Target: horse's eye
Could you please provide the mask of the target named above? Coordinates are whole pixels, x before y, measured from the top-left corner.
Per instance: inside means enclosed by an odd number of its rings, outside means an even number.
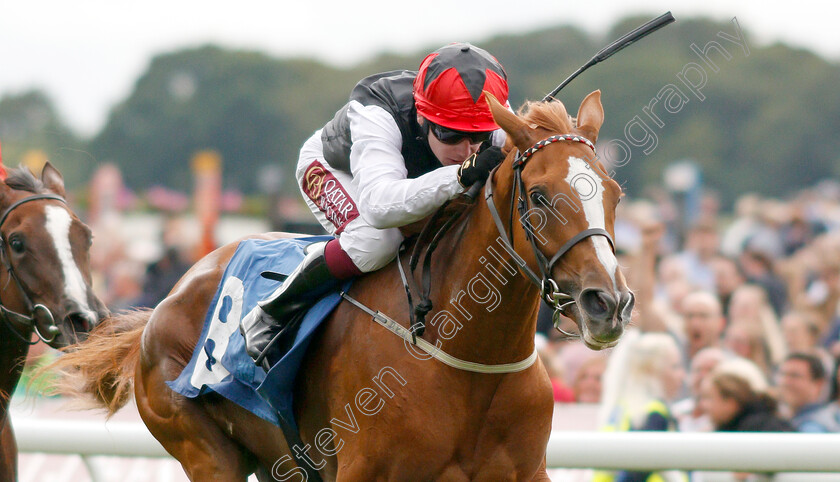
[[[529,196],[533,205],[537,206],[546,205],[546,198],[544,190],[541,188],[535,188],[529,192]]]
[[[12,250],[17,253],[23,253],[25,250],[25,245],[22,239],[18,237],[10,239],[9,244]]]

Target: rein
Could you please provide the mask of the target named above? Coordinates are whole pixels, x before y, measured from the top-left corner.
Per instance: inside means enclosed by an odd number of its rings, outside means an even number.
[[[434,308],[429,296],[431,291],[431,268],[432,256],[444,234],[461,218],[465,210],[457,210],[438,227],[439,219],[443,217],[453,202],[447,201],[433,215],[429,221],[425,224],[414,245],[409,260],[409,272],[413,273],[416,269],[424,246],[427,246],[421,270],[421,281],[420,300],[416,306],[413,304],[410,285],[401,261],[398,256],[397,263],[402,282],[405,288],[409,306],[410,326],[413,345],[417,343],[416,336],[425,334],[425,316]],[[469,205],[474,202],[481,188],[481,183],[477,182],[457,199],[464,199]],[[401,252],[406,248],[404,240]]]
[[[27,316],[6,308],[5,304],[0,299],[0,321],[4,322],[13,334],[23,342],[30,345],[38,344],[39,340],[48,343],[53,341],[60,331],[56,325],[51,311],[43,304],[34,304],[24,289],[6,253],[6,239],[0,231],[0,260],[2,260],[3,266],[15,283],[23,299],[25,306],[31,315]],[[66,200],[59,196],[52,194],[38,194],[21,199],[9,206],[0,217],[0,229],[5,222],[11,212],[22,204],[38,200],[57,200],[66,205]],[[29,336],[23,335],[29,330],[34,330],[39,339],[33,342],[29,341]],[[46,334],[42,332],[41,326],[45,328]]]
[[[589,228],[578,233],[561,246],[550,260],[538,248],[528,213],[529,203],[525,191],[525,186],[521,174],[527,161],[538,151],[556,142],[565,141],[582,143],[596,152],[594,144],[583,136],[568,134],[550,136],[537,142],[523,153],[518,153],[512,165],[514,173],[514,192],[511,196],[511,220],[507,232],[493,200],[493,179],[498,166],[494,169],[485,185],[485,198],[492,217],[502,240],[511,253],[514,253],[513,220],[512,220],[515,202],[520,215],[520,222],[531,245],[540,272],[538,276],[526,263],[516,263],[529,280],[540,288],[541,296],[554,310],[553,320],[555,327],[565,335],[571,337],[577,336],[559,329],[560,315],[569,307],[578,302],[574,297],[561,291],[554,280],[550,276],[551,271],[560,258],[579,242],[591,236],[600,235],[606,237],[614,251],[614,242],[611,235],[603,228]]]

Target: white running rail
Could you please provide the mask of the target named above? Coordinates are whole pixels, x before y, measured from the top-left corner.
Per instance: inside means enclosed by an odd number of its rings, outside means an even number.
[[[547,447],[547,466],[551,468],[583,468],[649,470],[681,469],[688,470],[755,472],[840,472],[840,434],[722,433],[692,433],[638,432],[620,433],[569,431],[554,431]],[[169,456],[143,425],[135,422],[99,422],[15,417],[13,423],[20,451],[54,454],[77,454],[83,457],[94,481],[98,480],[96,467],[86,458],[92,456],[163,457]]]

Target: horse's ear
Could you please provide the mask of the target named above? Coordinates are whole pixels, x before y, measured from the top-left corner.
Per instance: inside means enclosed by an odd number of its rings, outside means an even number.
[[[484,91],[485,97],[490,107],[491,113],[495,121],[507,134],[510,140],[521,150],[525,150],[532,144],[531,139],[531,128],[521,119],[505,107],[488,91]]]
[[[599,132],[604,120],[604,112],[600,97],[600,89],[589,94],[582,102],[577,117],[578,130],[586,137],[593,142],[596,142]]]
[[[10,198],[12,189],[5,183],[5,180],[0,180],[0,205],[6,205]]]
[[[44,166],[41,173],[41,181],[48,189],[64,198],[65,196],[65,191],[63,178],[60,172],[48,161],[47,161]]]

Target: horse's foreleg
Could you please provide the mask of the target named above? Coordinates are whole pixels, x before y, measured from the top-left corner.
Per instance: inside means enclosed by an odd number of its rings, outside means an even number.
[[[190,480],[194,482],[214,481],[235,482],[245,482],[255,466],[253,458],[247,454],[233,441],[228,437],[207,413],[205,407],[200,400],[188,399],[174,393],[163,383],[163,379],[155,369],[142,375],[139,368],[135,380],[135,393],[138,409],[144,422],[152,434],[171,455],[179,461]]]

